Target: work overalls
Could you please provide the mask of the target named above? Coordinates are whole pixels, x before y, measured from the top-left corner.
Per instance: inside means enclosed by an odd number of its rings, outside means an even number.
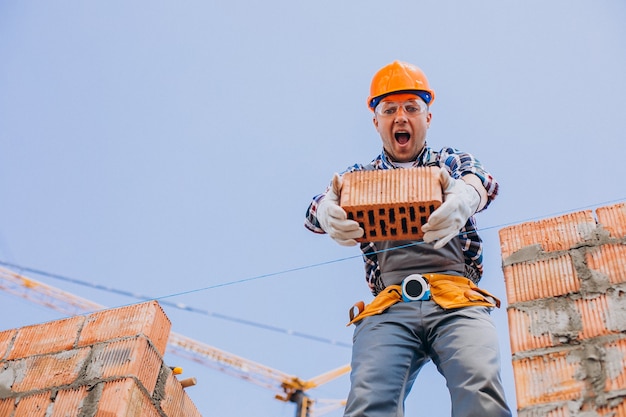
[[[451,417],[510,417],[511,413],[506,401],[500,375],[500,360],[498,336],[490,314],[491,308],[488,304],[444,309],[431,298],[423,301],[397,302],[377,314],[373,314],[356,321],[353,341],[351,387],[345,410],[344,417],[400,417],[404,415],[404,402],[419,372],[430,359],[447,381],[452,403]],[[386,250],[407,245],[408,241],[376,242],[383,286],[389,291],[397,290],[405,277],[414,274],[438,273],[462,277],[466,268],[458,237],[438,251],[424,243],[392,250]]]

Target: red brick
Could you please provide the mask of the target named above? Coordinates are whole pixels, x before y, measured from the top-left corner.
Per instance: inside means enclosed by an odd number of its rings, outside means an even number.
[[[618,334],[626,330],[626,323],[620,318],[623,316],[624,294],[607,294],[589,299],[580,299],[575,301],[575,304],[583,323],[580,339],[590,339],[595,337],[613,334]]]
[[[199,411],[187,393],[183,389],[183,405],[182,410],[181,417],[202,417]]]
[[[90,345],[99,342],[130,336],[143,335],[150,339],[160,354],[164,355],[171,326],[171,323],[156,300],[144,303],[96,312],[89,315],[79,339],[79,346]]]
[[[626,416],[626,399],[622,394],[621,398],[616,398],[611,400],[611,405],[609,406],[601,407],[596,410],[598,417],[622,417]]]
[[[168,417],[202,417],[201,415],[181,385],[178,379],[171,373],[170,373],[166,380],[165,389],[165,394],[160,404],[161,409],[163,410]]]
[[[46,414],[51,401],[50,400],[50,392],[44,392],[24,397],[19,400],[14,417],[47,417]]]
[[[159,354],[145,337],[136,337],[115,341],[93,347],[93,354],[86,372],[86,378],[91,379],[102,379],[124,377],[136,377],[148,392],[152,396],[161,368],[162,360]]]
[[[13,338],[17,332],[16,328],[15,329],[7,330],[0,332],[0,360],[2,360],[7,354],[11,346]]]
[[[580,291],[580,283],[569,254],[566,254],[557,258],[546,259],[531,263],[521,263],[510,265],[503,267],[508,304],[563,295]]]
[[[611,284],[617,284],[626,282],[626,245],[620,244],[606,244],[588,251],[586,255],[586,263],[588,268],[599,272],[608,277]]]
[[[4,399],[0,399],[0,416],[5,417],[11,416],[11,414],[15,409],[16,405],[15,404],[15,399],[13,398],[6,398]]]
[[[625,295],[613,294],[611,295],[602,295],[592,298],[580,298],[573,300],[564,299],[554,300],[549,308],[543,308],[537,305],[523,309],[510,306],[507,311],[509,322],[509,333],[512,353],[517,353],[551,347],[569,345],[574,341],[579,342],[597,337],[611,335],[618,335],[626,330],[626,323],[622,320],[624,300]]]
[[[538,245],[545,252],[549,252],[567,250],[579,243],[589,240],[593,235],[597,228],[596,222],[591,211],[587,210],[568,214],[561,216],[533,222],[524,223],[504,228],[499,231],[501,246],[502,259],[506,260],[510,255],[527,246]]]
[[[518,411],[518,417],[575,417],[570,413],[568,405],[561,406],[557,406],[548,411],[544,407],[532,408]]]
[[[13,366],[20,371],[12,388],[13,392],[24,392],[52,388],[70,384],[76,381],[85,362],[90,352],[90,348],[81,348],[58,353],[30,357],[12,362]]]
[[[58,391],[53,403],[52,414],[48,417],[79,417],[83,408],[85,399],[88,395],[88,391],[89,387],[85,385],[72,389],[67,389]]]
[[[117,380],[106,383],[103,389],[102,395],[98,404],[98,409],[94,417],[160,417],[154,405],[149,397],[142,391],[133,378],[124,378],[126,379]]]
[[[7,359],[11,359],[24,358],[36,354],[52,353],[70,349],[74,347],[80,327],[81,327],[85,317],[79,316],[23,327],[19,329],[12,348],[8,355]]]
[[[359,222],[365,233],[358,241],[400,240],[404,239],[417,240],[423,237],[422,225],[426,222],[430,214],[442,204],[442,193],[439,177],[440,168],[436,167],[422,167],[413,169],[393,170],[356,171],[344,174],[340,205],[346,212],[349,218]]]
[[[608,231],[611,237],[616,238],[621,238],[626,237],[626,203],[620,203],[615,205],[603,207],[596,210],[598,221],[602,226],[602,227]]]
[[[536,321],[536,317],[541,315],[542,311],[533,312],[534,320],[529,312],[519,310],[512,307],[507,310],[509,322],[509,337],[511,341],[511,354],[548,347],[554,345],[552,335],[548,332],[534,331],[534,326]]]
[[[585,382],[577,379],[576,374],[579,368],[579,363],[570,359],[565,351],[561,351],[531,358],[523,358],[512,362],[516,385],[516,393],[518,409],[544,404],[581,398],[585,389]]]

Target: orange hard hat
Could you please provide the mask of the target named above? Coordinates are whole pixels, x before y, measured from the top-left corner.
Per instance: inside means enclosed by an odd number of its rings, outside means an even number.
[[[373,111],[381,100],[387,96],[396,93],[408,93],[415,94],[422,98],[429,106],[434,102],[435,96],[434,92],[430,87],[427,78],[421,69],[411,64],[399,61],[395,61],[380,69],[374,76],[371,83],[370,91],[370,95],[367,100],[368,107]]]

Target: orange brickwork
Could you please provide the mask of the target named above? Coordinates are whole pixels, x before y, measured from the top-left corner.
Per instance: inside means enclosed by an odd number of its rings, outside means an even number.
[[[356,241],[406,240],[417,240],[423,237],[422,225],[426,222],[431,213],[442,204],[442,192],[439,180],[440,167],[419,167],[406,169],[362,171],[349,172],[343,175],[343,184],[340,201],[340,205],[346,212],[349,218],[358,222],[366,234]]]
[[[507,311],[519,417],[576,417],[581,416],[626,417],[626,202],[615,205],[568,214],[535,222],[529,222],[501,229],[499,233],[508,306]]]
[[[202,417],[169,367],[162,363],[171,324],[156,300],[134,305],[101,311],[90,314],[0,332],[0,417]]]

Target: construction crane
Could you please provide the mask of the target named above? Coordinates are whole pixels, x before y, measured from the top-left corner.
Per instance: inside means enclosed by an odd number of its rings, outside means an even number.
[[[303,380],[297,377],[238,356],[171,331],[168,341],[167,351],[177,356],[188,359],[213,369],[277,392],[275,399],[296,404],[296,417],[307,417],[320,416],[344,406],[346,400],[312,400],[306,392],[349,372],[351,366],[345,365],[308,380]],[[70,316],[83,314],[105,309],[106,307],[49,285],[24,276],[0,266],[0,289],[14,295]]]

